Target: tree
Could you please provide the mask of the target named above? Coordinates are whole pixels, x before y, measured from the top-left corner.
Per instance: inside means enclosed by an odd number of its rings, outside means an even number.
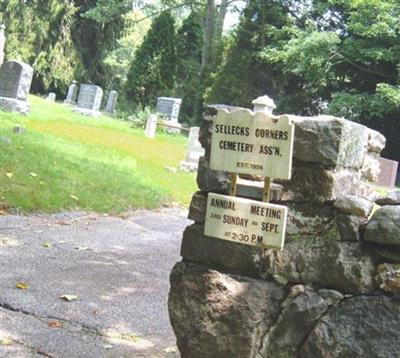
[[[191,124],[196,122],[195,114],[200,101],[201,91],[200,75],[201,71],[203,33],[201,16],[196,12],[192,12],[184,21],[177,35],[177,64],[176,91],[177,95],[182,97],[182,103],[180,113],[180,121]]]
[[[126,90],[127,95],[133,100],[135,104],[139,104],[143,108],[148,105],[155,105],[156,98],[161,95],[170,95],[173,91],[177,60],[175,47],[176,39],[174,20],[169,12],[163,12],[154,20],[150,29],[146,35],[141,46],[137,50],[135,57],[132,63],[127,77]]]
[[[394,0],[316,0],[312,1],[266,0],[252,0],[245,12],[240,26],[235,35],[234,45],[229,49],[225,62],[214,75],[214,80],[207,92],[207,101],[250,106],[251,99],[260,94],[266,93],[272,96],[278,104],[277,112],[310,115],[326,112],[360,122],[380,131],[387,137],[388,143],[384,155],[399,160],[400,116],[400,90],[399,86],[400,54],[400,4]]]
[[[71,34],[77,9],[71,1],[62,2],[54,0],[35,1],[11,0],[5,2],[0,0],[0,14],[7,28],[6,58],[22,60],[32,65],[35,71],[31,90],[43,92],[50,90],[63,93],[75,75],[81,72],[83,68],[79,55],[75,48]]]

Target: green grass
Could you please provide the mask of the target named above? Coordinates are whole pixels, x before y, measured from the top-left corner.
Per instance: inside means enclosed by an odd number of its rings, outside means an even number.
[[[118,213],[131,208],[153,208],[174,204],[187,205],[196,187],[194,174],[168,171],[165,167],[177,167],[185,155],[187,138],[180,136],[173,136],[161,133],[153,140],[144,137],[143,130],[129,128],[127,123],[107,117],[93,118],[83,116],[73,113],[70,107],[45,101],[37,97],[31,96],[30,101],[32,109],[29,115],[25,117],[17,114],[0,112],[0,201],[0,206],[13,208],[22,212],[54,212],[70,209],[80,209],[101,212]],[[13,127],[19,123],[28,130],[22,134],[13,134]],[[7,139],[11,139],[11,143],[7,143]]]

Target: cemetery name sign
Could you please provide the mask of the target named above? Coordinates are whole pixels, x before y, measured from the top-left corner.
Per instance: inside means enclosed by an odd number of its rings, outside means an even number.
[[[212,130],[210,167],[215,170],[219,170],[242,174],[256,175],[269,178],[291,179],[291,173],[294,133],[294,126],[287,116],[275,117],[262,112],[252,112],[246,109],[241,109],[231,112],[221,108],[214,119]],[[287,216],[287,207],[270,203],[231,196],[209,193],[208,195],[205,225],[205,235],[221,239],[264,248],[282,249],[285,237]]]
[[[278,118],[269,116],[262,112],[252,112],[246,109],[241,109],[233,112],[229,112],[224,109],[219,110],[212,127],[212,139],[210,165],[211,169],[226,171],[233,173],[243,174],[258,175],[264,177],[287,179],[291,179],[291,171],[294,134],[294,127],[287,116],[282,116]]]

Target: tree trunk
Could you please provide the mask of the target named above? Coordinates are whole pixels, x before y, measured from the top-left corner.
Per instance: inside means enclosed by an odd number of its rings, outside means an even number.
[[[207,0],[207,14],[205,24],[204,38],[202,56],[201,66],[201,70],[202,76],[206,72],[212,58],[212,54],[213,42],[215,26],[215,17],[216,9],[215,0]]]

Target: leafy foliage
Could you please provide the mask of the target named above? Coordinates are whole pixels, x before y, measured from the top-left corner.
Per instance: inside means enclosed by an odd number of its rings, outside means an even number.
[[[176,52],[175,47],[176,39],[174,20],[169,12],[164,12],[154,20],[150,29],[146,35],[141,46],[137,50],[134,61],[132,63],[128,75],[126,87],[127,94],[135,103],[140,104],[143,108],[147,105],[154,105],[157,97],[161,95],[167,96],[172,93],[176,71]]]

